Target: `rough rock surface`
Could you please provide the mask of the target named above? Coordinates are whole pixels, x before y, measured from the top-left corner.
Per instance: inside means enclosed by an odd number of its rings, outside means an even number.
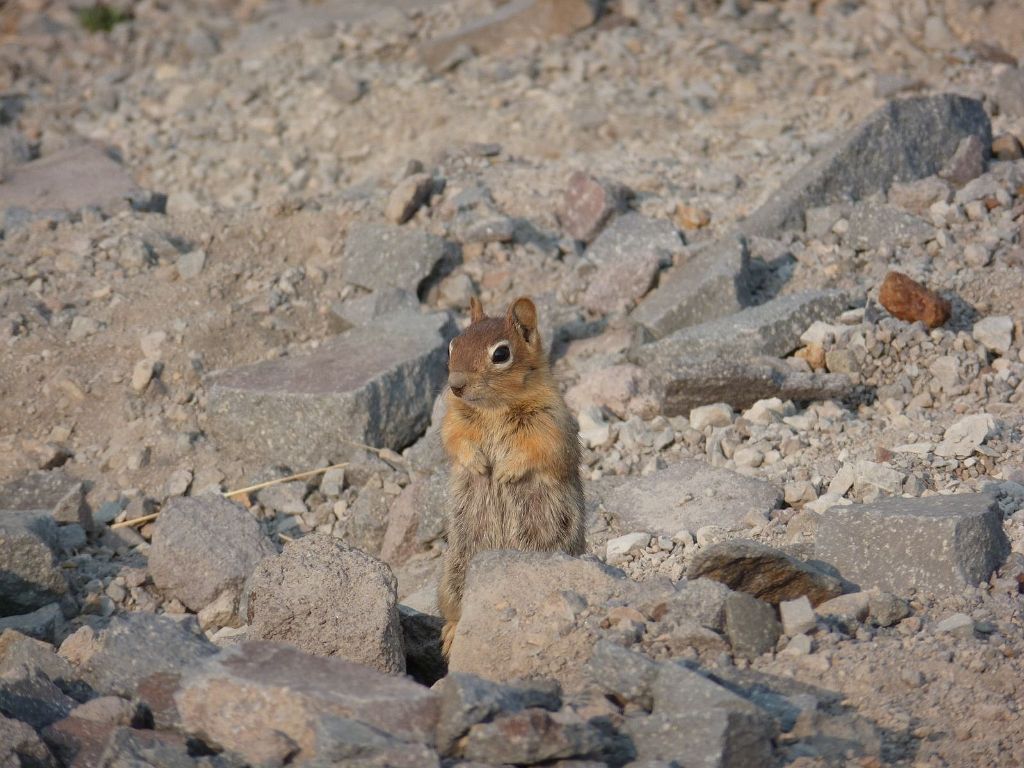
[[[49,510],[17,512],[0,511],[0,617],[31,612],[57,600],[68,590],[65,576],[53,561],[57,542],[57,530]]]

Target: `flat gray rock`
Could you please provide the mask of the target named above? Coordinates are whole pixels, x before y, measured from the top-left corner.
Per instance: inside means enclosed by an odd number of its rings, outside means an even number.
[[[662,275],[658,287],[649,293],[630,316],[656,338],[662,338],[681,328],[732,315],[751,302],[750,256],[746,238],[726,236],[693,257]]]
[[[281,358],[210,374],[208,430],[224,451],[252,463],[283,464],[299,469],[314,467],[325,458],[342,460],[363,451],[356,443],[400,450],[414,441],[427,427],[435,394],[442,387],[446,374],[447,340],[452,331],[447,314],[420,315],[405,312],[387,320],[354,329],[326,341],[310,355]]]
[[[69,475],[62,469],[33,471],[0,487],[0,510],[49,510],[54,520],[60,523],[78,523],[88,531],[92,526],[92,518],[85,500],[84,486],[82,481]]]
[[[684,529],[693,532],[706,525],[714,525],[729,529],[741,527],[746,516],[752,513],[767,513],[779,506],[783,497],[781,490],[766,481],[746,477],[730,470],[713,467],[700,460],[686,459],[645,477],[631,477],[599,492],[599,501],[613,518],[615,527],[621,531],[644,531],[654,535],[673,535]]]
[[[889,102],[822,151],[784,184],[765,204],[740,224],[739,230],[748,235],[772,236],[787,229],[803,229],[806,209],[851,200],[858,200],[885,190],[894,181],[908,181],[936,174],[954,154],[961,140],[970,135],[978,136],[986,147],[991,145],[991,125],[981,101],[951,94],[941,94],[894,100]]]
[[[853,383],[846,374],[797,372],[779,358],[757,357],[732,359],[713,356],[702,356],[693,358],[680,358],[658,366],[654,376],[662,413],[667,416],[688,415],[692,409],[702,405],[723,402],[738,410],[745,409],[759,400],[774,397],[795,402],[843,398],[850,391]]]
[[[847,220],[849,226],[845,238],[846,242],[858,250],[876,249],[883,245],[894,246],[908,246],[922,244],[935,237],[937,229],[929,222],[892,205],[872,203],[863,203],[852,207]]]
[[[845,293],[837,291],[813,291],[777,297],[763,304],[745,309],[732,315],[682,329],[653,343],[640,347],[635,354],[637,361],[656,370],[659,365],[701,357],[716,357],[726,359],[764,355],[779,357],[785,356],[801,346],[800,336],[816,320],[832,320],[849,307],[851,302]]]
[[[357,222],[352,224],[346,236],[342,274],[346,282],[374,291],[399,288],[415,295],[422,295],[422,290],[428,278],[437,278],[456,259],[456,248],[441,238],[418,229],[387,224]]]
[[[890,498],[873,504],[832,507],[819,521],[816,537],[816,556],[836,567],[843,577],[863,589],[875,588],[901,595],[911,590],[938,595],[959,594],[965,588],[986,580],[1009,554],[1010,546],[1003,529],[1000,509],[992,497],[984,492],[914,499]]]

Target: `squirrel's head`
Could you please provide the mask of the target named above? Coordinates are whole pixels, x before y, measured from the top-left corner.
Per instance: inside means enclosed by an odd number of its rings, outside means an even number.
[[[533,301],[526,297],[520,297],[511,304],[503,317],[487,317],[481,304],[474,296],[470,302],[471,324],[450,343],[448,384],[454,397],[475,408],[488,409],[501,408],[529,396],[532,386],[546,374],[547,365],[537,325],[537,311]]]

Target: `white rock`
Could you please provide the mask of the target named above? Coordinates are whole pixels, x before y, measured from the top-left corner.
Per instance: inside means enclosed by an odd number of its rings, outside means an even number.
[[[844,496],[853,486],[856,479],[856,469],[852,464],[844,463],[829,485],[827,493],[838,497]]]
[[[943,390],[948,391],[961,384],[960,369],[960,363],[957,357],[948,355],[937,357],[929,366],[928,369],[933,378],[940,384]]]
[[[854,502],[838,494],[829,492],[824,494],[817,499],[806,504],[804,508],[820,514],[835,506],[848,506]]]
[[[136,392],[143,392],[147,387],[153,377],[155,362],[151,359],[147,358],[137,362],[132,370],[131,383],[132,389]]]
[[[935,627],[936,633],[944,633],[955,632],[959,630],[962,632],[969,628],[972,633],[974,626],[974,621],[969,615],[962,613],[956,613],[938,622]]]
[[[611,427],[605,419],[600,408],[596,406],[589,406],[578,412],[578,419],[580,438],[588,448],[596,448],[608,445],[611,440]]]
[[[764,459],[764,454],[760,451],[751,447],[743,447],[737,449],[733,455],[733,459],[737,467],[742,467],[755,468],[761,465]]]
[[[161,347],[168,335],[163,331],[155,331],[147,333],[140,337],[140,345],[145,357],[155,360],[159,360],[161,356]]]
[[[865,460],[857,461],[856,468],[855,491],[861,493],[866,490],[876,489],[891,494],[901,494],[905,474],[887,465]]]
[[[978,243],[973,243],[965,247],[963,253],[965,262],[969,265],[975,267],[982,267],[986,266],[990,263],[992,256],[991,251],[983,245]]]
[[[1006,354],[1012,344],[1014,324],[1012,318],[1005,316],[989,316],[975,323],[973,330],[973,335],[975,339],[989,350],[996,352],[1001,355]]]
[[[742,414],[743,418],[752,423],[760,425],[768,425],[785,415],[786,409],[782,400],[776,397],[767,399],[758,400],[745,411]]]
[[[205,265],[206,257],[206,252],[200,248],[181,255],[180,255],[177,262],[177,269],[179,276],[183,279],[190,279],[199,275]]]
[[[717,403],[696,407],[690,411],[689,419],[691,427],[699,431],[708,426],[717,427],[729,426],[733,419],[733,412],[732,407],[725,403]]]
[[[650,544],[651,534],[644,532],[634,532],[609,540],[606,545],[605,559],[608,564],[617,565],[628,561],[630,555],[643,551]]]
[[[917,455],[926,455],[935,449],[935,444],[930,442],[915,442],[917,443],[903,444],[890,449],[895,453],[905,453]]]
[[[816,627],[816,619],[814,610],[809,600],[805,595],[794,600],[782,601],[779,605],[780,615],[784,633],[792,637],[809,632]]]
[[[988,438],[995,426],[994,418],[989,414],[983,413],[963,417],[952,425],[945,431],[943,440],[935,449],[936,455],[943,457],[970,457],[983,442]]]
[[[805,656],[810,654],[812,649],[812,641],[806,634],[800,634],[791,638],[786,647],[781,653],[790,656]]]

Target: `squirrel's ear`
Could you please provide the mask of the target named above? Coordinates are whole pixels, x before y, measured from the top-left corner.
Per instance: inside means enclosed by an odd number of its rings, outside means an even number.
[[[508,310],[508,320],[520,333],[528,344],[536,337],[537,325],[537,310],[532,300],[527,297],[520,297],[511,304]]]
[[[485,317],[482,304],[476,296],[470,296],[470,318],[472,323],[479,321]]]

